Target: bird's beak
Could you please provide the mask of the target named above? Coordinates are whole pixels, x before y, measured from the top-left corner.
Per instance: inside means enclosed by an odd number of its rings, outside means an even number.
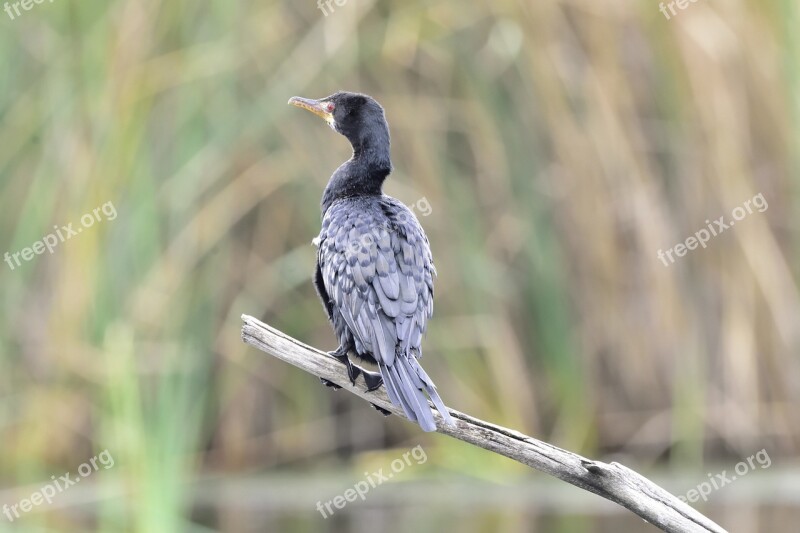
[[[295,96],[289,99],[288,104],[307,110],[321,117],[329,123],[332,123],[334,119],[332,113],[326,110],[325,103],[317,100],[309,99]]]

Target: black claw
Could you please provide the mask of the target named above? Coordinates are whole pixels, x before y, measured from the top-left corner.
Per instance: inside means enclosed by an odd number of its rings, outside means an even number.
[[[352,385],[355,385],[356,379],[363,374],[366,386],[368,391],[373,391],[379,388],[383,383],[383,379],[379,373],[371,372],[367,371],[351,362],[348,356],[349,348],[341,346],[334,351],[328,352],[328,355],[336,359],[347,368],[348,377]],[[324,384],[338,390],[341,387],[321,378],[320,379]],[[386,415],[391,414],[386,411]]]
[[[348,350],[345,348],[340,346],[337,350],[327,353],[346,366],[349,378],[353,386],[355,382],[361,371],[361,369],[351,363],[347,354]]]
[[[383,384],[383,380],[380,374],[360,369],[364,377],[366,386],[367,386],[367,391],[373,391],[378,389]]]
[[[373,408],[385,416],[390,416],[391,412],[378,406],[374,404],[370,404]]]
[[[356,380],[362,371],[358,366],[351,364],[348,371],[349,373],[349,377],[352,385],[356,386],[355,385]]]
[[[331,388],[335,391],[341,389],[342,387],[326,379],[319,377],[321,378],[319,378],[323,385],[327,387]]]

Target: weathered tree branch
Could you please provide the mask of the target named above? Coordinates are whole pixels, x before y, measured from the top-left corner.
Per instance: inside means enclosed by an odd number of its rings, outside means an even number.
[[[512,430],[473,417],[451,409],[450,413],[456,423],[455,427],[441,425],[441,415],[434,410],[439,432],[514,460],[603,497],[624,507],[666,532],[706,532],[725,533],[724,529],[646,478],[619,463],[605,463],[591,460]],[[242,337],[244,342],[316,376],[324,378],[339,385],[350,392],[405,419],[402,411],[391,404],[383,388],[369,393],[359,381],[355,387],[350,384],[343,365],[329,356],[290,337],[250,316],[243,315]]]

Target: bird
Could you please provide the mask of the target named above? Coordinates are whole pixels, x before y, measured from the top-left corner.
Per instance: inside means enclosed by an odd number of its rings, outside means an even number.
[[[340,91],[318,100],[294,96],[287,103],[311,112],[325,120],[332,129],[345,137],[352,146],[352,156],[334,171],[328,182],[321,199],[322,230],[312,242],[317,248],[317,261],[313,281],[339,343],[338,349],[327,353],[346,366],[352,385],[362,375],[368,390],[373,391],[384,385],[390,401],[427,432],[437,430],[429,397],[447,425],[455,424],[437,391],[435,384],[418,362],[422,355],[422,339],[433,311],[434,279],[436,272],[427,236],[414,213],[400,201],[383,193],[383,185],[393,168],[390,153],[390,132],[383,107],[372,97],[361,93]],[[371,372],[352,363],[349,356],[351,352],[359,359],[378,366],[378,372]],[[324,385],[337,389],[338,385],[320,377]],[[385,416],[389,412],[373,404]]]

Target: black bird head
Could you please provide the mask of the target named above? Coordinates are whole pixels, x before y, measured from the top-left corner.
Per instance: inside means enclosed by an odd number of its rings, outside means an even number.
[[[388,127],[382,106],[370,96],[363,94],[340,91],[321,99],[316,100],[299,97],[292,97],[287,103],[307,110],[323,118],[336,131],[343,135],[350,141],[357,156],[362,152],[371,152],[374,157],[384,156],[388,159],[390,140]]]
[[[328,208],[336,199],[361,195],[382,195],[382,184],[392,169],[390,154],[390,135],[383,108],[372,97],[362,94],[340,91],[322,99],[316,100],[299,97],[291,97],[289,104],[308,110],[326,120],[333,129],[346,137],[352,146],[353,154],[352,158],[340,166],[331,177],[322,198],[322,213],[326,212]]]

